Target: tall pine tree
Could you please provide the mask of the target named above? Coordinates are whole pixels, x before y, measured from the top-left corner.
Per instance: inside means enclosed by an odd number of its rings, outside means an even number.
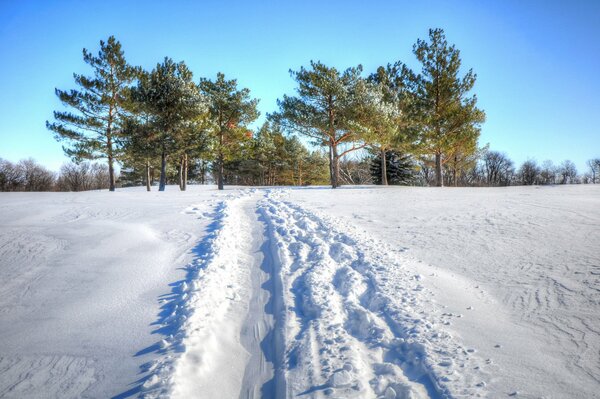
[[[369,123],[371,130],[368,141],[371,149],[379,153],[378,158],[381,163],[379,168],[381,175],[377,180],[383,185],[388,185],[388,173],[387,169],[389,162],[387,156],[393,148],[405,151],[413,149],[415,142],[415,131],[412,116],[414,104],[411,88],[414,77],[413,73],[405,64],[398,62],[385,66],[379,67],[376,73],[370,75],[368,79],[374,86],[374,90],[378,91],[380,100],[373,109]]]
[[[213,125],[213,133],[215,142],[217,182],[219,191],[224,189],[224,168],[225,162],[231,159],[241,142],[252,137],[248,125],[258,118],[259,114],[257,108],[258,100],[250,98],[250,90],[246,88],[238,89],[236,80],[226,80],[224,74],[218,72],[216,81],[202,78],[199,85],[201,93],[209,100],[209,112]]]
[[[301,134],[311,139],[313,144],[327,147],[329,151],[329,160],[330,180],[332,188],[336,188],[341,184],[339,166],[340,160],[345,154],[366,147],[365,134],[369,129],[365,122],[365,115],[370,108],[368,85],[361,77],[362,67],[349,68],[342,72],[318,62],[311,61],[310,69],[301,67],[299,71],[289,71],[298,84],[297,96],[290,96],[284,95],[283,100],[278,100],[280,111],[271,115],[270,118],[289,131]]]
[[[485,121],[485,113],[476,107],[477,99],[476,95],[468,96],[476,81],[476,76],[470,68],[464,76],[460,76],[461,59],[459,50],[453,45],[448,45],[443,29],[429,29],[429,41],[419,39],[412,49],[422,67],[421,74],[415,78],[416,88],[416,98],[419,109],[419,120],[421,131],[420,139],[422,151],[433,155],[435,159],[436,186],[443,186],[443,164],[452,159],[459,151],[463,156],[477,148],[475,144],[480,133],[480,125]]]
[[[120,134],[123,106],[126,100],[126,95],[129,84],[136,78],[136,69],[127,64],[120,43],[111,35],[106,42],[100,40],[100,50],[96,56],[83,48],[83,60],[92,67],[94,75],[90,77],[74,74],[74,80],[81,89],[66,91],[55,89],[56,94],[64,105],[72,108],[76,112],[62,111],[54,111],[55,123],[46,122],[47,128],[55,133],[55,138],[59,141],[66,141],[67,145],[62,147],[66,154],[75,160],[106,158],[108,163],[109,179],[109,191],[115,191],[115,178],[114,163],[118,156],[117,140]]]
[[[132,90],[132,96],[135,102],[139,103],[140,108],[149,114],[149,127],[155,134],[154,138],[160,154],[161,164],[159,191],[164,191],[166,185],[167,163],[169,156],[178,153],[189,132],[190,123],[195,123],[206,111],[206,100],[200,93],[197,86],[193,81],[193,75],[184,62],[177,63],[165,56],[164,62],[160,63],[144,78],[140,80],[138,86]]]

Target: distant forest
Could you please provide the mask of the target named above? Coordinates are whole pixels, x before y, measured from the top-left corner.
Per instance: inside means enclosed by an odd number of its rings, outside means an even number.
[[[477,107],[477,96],[472,93],[477,76],[471,68],[462,74],[460,51],[448,42],[442,29],[430,29],[427,40],[417,39],[412,51],[422,67],[417,73],[400,61],[381,66],[368,75],[360,65],[341,71],[317,61],[290,73],[297,85],[295,94],[278,99],[278,111],[268,114],[263,125],[254,130],[249,127],[259,118],[258,103],[247,88],[239,88],[236,80],[219,73],[214,80],[202,77],[196,81],[186,64],[166,57],[150,71],[128,64],[119,42],[112,36],[101,42],[97,55],[83,49],[83,59],[92,69],[92,76],[74,74],[76,89],[54,91],[64,105],[46,125],[72,160],[55,173],[29,159],[14,163],[0,159],[0,191],[76,191],[145,185],[148,191],[157,184],[160,192],[169,184],[176,184],[184,191],[189,183],[226,185],[330,185],[334,188],[344,184],[416,185],[421,186],[493,186],[592,183],[600,182],[600,158],[587,161],[589,169],[580,174],[569,160],[558,164],[528,160],[517,167],[507,155],[479,144],[481,126],[485,120],[485,112]]]

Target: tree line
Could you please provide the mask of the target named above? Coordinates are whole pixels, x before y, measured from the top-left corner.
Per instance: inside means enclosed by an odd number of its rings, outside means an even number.
[[[201,78],[196,82],[185,62],[175,62],[167,57],[151,71],[129,65],[120,44],[114,37],[101,41],[98,55],[83,49],[83,59],[93,69],[93,76],[74,74],[76,90],[56,90],[56,94],[68,111],[54,111],[54,120],[46,125],[64,145],[64,152],[75,161],[103,158],[107,160],[110,191],[116,189],[115,162],[120,162],[125,169],[143,170],[145,183],[150,190],[153,169],[159,168],[159,190],[164,190],[167,180],[169,163],[177,168],[180,189],[185,190],[191,166],[198,162],[210,165],[220,190],[228,177],[231,182],[241,179],[234,167],[260,170],[250,180],[270,183],[276,180],[264,169],[259,132],[271,129],[268,135],[298,134],[308,138],[313,145],[325,147],[329,178],[332,188],[340,185],[340,160],[349,153],[364,148],[379,151],[382,157],[382,180],[386,183],[386,151],[392,149],[429,153],[435,157],[436,185],[443,185],[442,165],[453,157],[463,156],[474,148],[485,114],[476,107],[476,97],[467,95],[475,83],[475,74],[470,70],[461,77],[459,51],[447,42],[441,29],[429,31],[429,41],[418,40],[414,47],[414,53],[423,66],[421,73],[414,73],[402,62],[386,65],[367,77],[362,76],[362,65],[341,71],[318,62],[311,62],[310,67],[290,72],[298,84],[296,96],[285,96],[278,102],[279,110],[269,115],[267,123],[257,132],[251,131],[248,126],[258,118],[257,101],[247,88],[239,88],[235,79],[228,80],[220,72],[214,80]],[[321,156],[313,155],[292,163],[298,174],[290,180],[306,185],[301,170],[314,170],[306,162],[322,163]],[[245,153],[252,165],[239,158]]]
[[[148,191],[156,181],[161,192],[170,183],[177,182],[181,190],[185,190],[189,180],[203,184],[208,180],[216,182],[220,190],[226,184],[271,185],[301,185],[330,183],[333,188],[349,183],[444,185],[485,185],[536,184],[548,180],[529,163],[516,170],[506,156],[477,146],[485,114],[477,105],[477,96],[471,93],[477,77],[472,69],[462,71],[459,49],[447,42],[443,29],[430,29],[427,40],[417,39],[412,52],[422,68],[416,72],[399,60],[365,75],[361,64],[341,71],[317,61],[290,73],[297,84],[295,95],[285,95],[277,102],[278,110],[267,115],[266,121],[258,130],[249,128],[259,117],[258,99],[252,97],[249,89],[238,87],[237,81],[219,72],[215,79],[201,78],[196,80],[184,61],[176,62],[167,56],[150,71],[127,63],[120,43],[112,36],[101,42],[97,55],[83,49],[83,58],[93,71],[91,76],[73,74],[77,89],[54,91],[67,110],[54,112],[54,120],[45,125],[63,145],[64,152],[76,163],[105,159],[108,189],[114,191],[117,184],[116,162],[120,164],[120,185],[146,185]],[[576,181],[569,173],[565,181]],[[357,158],[348,156],[353,153],[361,155]]]
[[[310,153],[294,138],[289,139],[279,133],[274,140],[258,141],[239,159],[225,164],[225,180],[237,185],[301,185],[324,184],[328,178],[327,160],[324,154],[317,152]],[[517,168],[506,154],[486,149],[477,161],[459,176],[459,186],[493,187],[519,185],[586,184],[600,183],[600,157],[587,161],[587,170],[579,175],[573,162],[567,160],[557,165],[548,159],[539,165],[535,160],[526,160]],[[31,159],[25,159],[15,163],[0,158],[0,191],[80,191],[109,189],[108,168],[106,164],[94,162],[65,163],[56,174]],[[388,166],[386,171],[388,184],[399,185],[428,186],[434,184],[434,174],[424,161],[417,161],[409,155],[388,151],[386,158]],[[369,156],[358,160],[347,159],[340,163],[340,177],[342,184],[381,184],[381,162],[379,156]],[[139,186],[145,183],[143,175],[131,170],[122,170],[118,179],[122,186]],[[197,162],[190,170],[190,181],[202,185],[211,173],[205,165]],[[175,167],[167,169],[167,180],[174,181],[178,180],[178,171]],[[451,173],[446,173],[447,185],[454,184]]]
[[[58,173],[49,170],[36,162],[32,159],[25,159],[15,163],[0,158],[0,191],[81,191],[105,189],[109,188],[108,167],[104,164],[87,162],[75,163],[65,163],[60,169]]]

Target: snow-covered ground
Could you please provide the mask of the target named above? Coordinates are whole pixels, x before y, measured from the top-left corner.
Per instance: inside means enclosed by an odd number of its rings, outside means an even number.
[[[555,397],[590,398],[599,395],[600,382],[600,186],[494,188],[490,189],[380,188],[230,189],[220,193],[211,187],[192,187],[184,194],[171,187],[165,194],[129,188],[115,193],[0,193],[0,397],[101,397],[246,398],[321,397],[336,398]]]

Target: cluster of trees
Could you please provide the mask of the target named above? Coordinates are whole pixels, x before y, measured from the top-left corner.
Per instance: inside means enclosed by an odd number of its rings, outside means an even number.
[[[160,191],[164,190],[168,181],[178,180],[180,190],[185,190],[190,176],[204,183],[209,166],[220,190],[226,183],[283,184],[306,184],[322,182],[322,178],[315,173],[323,169],[321,156],[308,151],[299,141],[285,137],[274,127],[267,123],[256,134],[249,129],[249,125],[258,118],[257,99],[251,98],[249,89],[239,88],[235,79],[229,80],[220,72],[214,80],[202,78],[194,82],[192,73],[183,61],[178,63],[167,57],[151,71],[129,65],[119,42],[112,35],[106,42],[100,41],[100,50],[96,56],[84,49],[83,60],[93,68],[94,76],[74,75],[78,90],[56,90],[56,95],[70,110],[54,112],[55,122],[47,122],[47,127],[55,133],[55,138],[67,144],[62,148],[75,162],[103,158],[107,159],[109,190],[114,191],[116,185],[115,162],[121,162],[125,184],[144,182],[150,191],[153,180],[158,179]]]
[[[598,166],[593,165],[600,165],[600,159],[589,161],[590,173],[578,174],[576,167],[572,161],[566,160],[559,165],[555,165],[552,161],[546,160],[540,165],[534,160],[530,159],[524,162],[517,169],[514,163],[506,154],[495,151],[486,150],[471,169],[462,176],[463,180],[461,185],[480,186],[538,185],[592,183],[598,182],[598,178],[591,178]]]
[[[0,191],[81,191],[101,189],[106,189],[109,187],[108,170],[108,166],[96,163],[84,162],[78,164],[72,163],[63,164],[58,174],[53,172],[38,164],[32,159],[27,159],[14,163],[6,160],[0,159]]]
[[[342,70],[311,61],[310,66],[290,72],[297,84],[296,93],[278,100],[278,110],[268,115],[266,123],[254,132],[249,126],[259,117],[257,102],[246,88],[239,88],[235,79],[229,80],[220,72],[213,81],[202,77],[197,82],[184,62],[178,63],[167,57],[151,71],[129,65],[118,41],[113,37],[101,42],[97,56],[83,49],[83,60],[92,67],[93,76],[74,75],[78,90],[56,90],[56,94],[69,110],[54,112],[54,121],[46,125],[64,145],[64,152],[75,161],[106,159],[108,188],[113,191],[116,185],[115,162],[121,163],[121,185],[145,185],[149,191],[156,180],[163,191],[167,183],[177,181],[184,191],[189,181],[200,183],[215,181],[221,190],[225,184],[282,185],[330,184],[334,188],[345,183],[444,185],[465,186],[597,182],[598,166],[592,166],[592,177],[578,177],[573,164],[567,161],[558,167],[545,163],[540,167],[533,161],[527,161],[517,170],[508,156],[477,146],[485,113],[477,107],[477,96],[471,93],[476,81],[476,74],[470,69],[463,73],[459,49],[448,43],[442,29],[431,29],[427,40],[417,40],[412,50],[421,67],[419,71],[414,71],[401,61],[388,64],[365,76],[361,65]],[[310,152],[303,142],[320,149]],[[350,158],[351,153],[364,155]]]
[[[400,61],[381,68],[364,78],[361,65],[341,71],[318,62],[311,62],[310,67],[291,72],[298,85],[296,96],[285,96],[278,102],[279,111],[268,116],[269,122],[257,132],[252,132],[248,126],[258,118],[257,99],[252,98],[248,89],[238,89],[236,80],[228,80],[220,72],[214,80],[202,78],[196,83],[184,62],[177,63],[167,57],[151,71],[129,65],[119,42],[113,37],[100,42],[100,51],[95,55],[84,49],[83,60],[93,68],[93,76],[74,75],[78,90],[56,90],[56,95],[70,110],[54,112],[55,121],[46,123],[57,139],[65,143],[64,152],[76,161],[107,158],[110,191],[115,189],[115,162],[120,162],[131,177],[142,175],[149,190],[155,169],[159,168],[159,190],[164,190],[169,174],[169,166],[176,168],[180,189],[185,190],[191,169],[198,166],[201,171],[209,166],[221,190],[226,181],[271,184],[308,184],[322,180],[323,155],[309,152],[299,141],[284,136],[299,134],[309,139],[313,145],[328,148],[326,157],[330,184],[335,188],[341,184],[340,163],[345,154],[368,147],[381,158],[381,181],[387,185],[386,154],[391,150],[410,151],[415,154],[431,154],[435,164],[436,185],[443,185],[443,165],[466,157],[475,149],[484,113],[476,107],[476,97],[468,95],[475,82],[475,74],[470,70],[461,77],[459,51],[447,42],[441,28],[429,31],[429,41],[418,40],[414,47],[414,53],[423,66],[421,73],[416,74]],[[282,160],[269,148],[272,137],[286,144]]]
[[[477,96],[469,94],[475,84],[476,76],[471,69],[462,76],[460,54],[454,45],[449,45],[442,29],[431,29],[428,40],[418,40],[412,50],[422,67],[417,74],[400,61],[380,67],[366,78],[362,76],[362,65],[341,71],[318,62],[311,62],[310,67],[290,72],[298,84],[296,96],[285,96],[278,102],[279,111],[268,116],[287,130],[308,137],[313,144],[328,148],[331,186],[335,188],[341,183],[340,160],[348,153],[366,148],[376,153],[381,162],[379,181],[388,185],[386,169],[388,164],[386,157],[389,150],[419,156],[428,161],[428,167],[432,165],[436,186],[444,185],[444,166],[452,163],[455,172],[462,169],[469,158],[476,152],[480,128],[485,119],[485,113],[477,107]]]
[[[458,175],[454,173],[452,164],[444,164],[444,184],[459,186],[497,186],[524,185],[583,184],[600,183],[600,158],[588,160],[586,171],[580,174],[572,161],[566,160],[556,166],[551,160],[546,160],[540,166],[535,160],[529,159],[524,162],[518,167],[506,154],[496,151],[491,151],[486,147],[479,150],[470,158],[470,162],[463,167]],[[388,184],[405,185],[430,186],[435,184],[435,176],[430,160],[394,151],[388,151],[386,155]],[[376,154],[363,159],[345,161],[341,163],[342,180],[344,184],[383,184],[381,177],[381,157]],[[364,173],[367,169],[371,173]]]

